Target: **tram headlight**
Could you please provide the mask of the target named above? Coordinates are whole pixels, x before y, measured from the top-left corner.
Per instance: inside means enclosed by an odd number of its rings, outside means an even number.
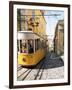
[[[26,59],[25,58],[21,59],[24,61],[22,62],[26,62]]]

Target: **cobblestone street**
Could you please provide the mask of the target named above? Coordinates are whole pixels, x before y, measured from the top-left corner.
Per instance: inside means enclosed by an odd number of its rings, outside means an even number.
[[[40,80],[53,79],[59,79],[64,78],[64,61],[58,56],[54,53],[52,52],[49,53],[45,56],[47,57],[43,59],[45,60],[43,60],[37,65],[33,68],[26,68],[22,66],[19,66],[18,64],[17,75],[17,80],[21,81],[22,80],[38,80],[42,79]]]

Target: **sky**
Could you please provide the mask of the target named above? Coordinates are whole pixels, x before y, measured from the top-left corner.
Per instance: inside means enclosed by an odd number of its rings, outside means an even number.
[[[51,44],[52,42],[54,37],[56,25],[58,21],[59,20],[63,20],[64,18],[64,11],[57,10],[59,11],[55,10],[47,10],[49,11],[45,11],[44,17],[45,17],[47,23],[46,26],[46,34],[48,35],[48,39]]]

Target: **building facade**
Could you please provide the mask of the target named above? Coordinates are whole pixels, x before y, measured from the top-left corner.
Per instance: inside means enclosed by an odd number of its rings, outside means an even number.
[[[44,11],[40,10],[26,9],[18,9],[17,12],[17,31],[26,31],[28,33],[30,31],[31,31],[40,38],[38,39],[36,39],[35,42],[35,50],[34,50],[35,52],[38,48],[45,47],[46,47],[47,38],[46,33],[46,22],[44,16]],[[26,41],[28,40],[22,40],[22,42],[21,42],[23,46],[25,46],[24,52],[26,53],[27,51],[28,53],[27,46],[28,48],[27,43],[30,42],[34,48],[34,43],[33,45],[34,41],[30,39],[31,40]]]
[[[56,26],[55,34],[54,41],[54,52],[59,55],[64,54],[64,20],[59,20]]]
[[[29,9],[25,9],[21,10],[23,9],[18,9],[17,12],[17,23],[18,21],[17,26],[18,31],[31,31],[45,35],[46,35],[46,22],[44,16],[44,11],[40,10],[33,10],[31,9],[27,10]]]

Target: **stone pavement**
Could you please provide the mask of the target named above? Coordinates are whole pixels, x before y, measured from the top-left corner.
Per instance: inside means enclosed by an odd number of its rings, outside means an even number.
[[[45,59],[40,62],[36,67],[32,68],[25,68],[21,66],[20,67],[18,66],[17,76],[17,80],[21,81],[22,80],[40,80],[53,79],[59,79],[64,78],[64,62],[61,57],[57,56],[55,53],[51,52],[47,54]]]

